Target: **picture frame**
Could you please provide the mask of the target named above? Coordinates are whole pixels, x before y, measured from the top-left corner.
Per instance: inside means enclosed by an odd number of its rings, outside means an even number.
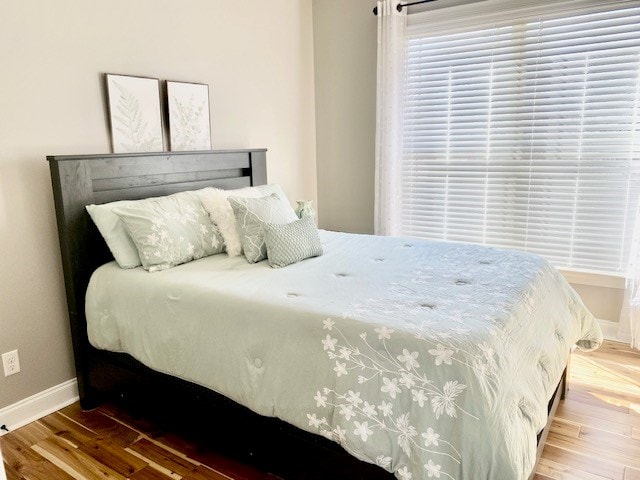
[[[106,73],[105,79],[111,140],[113,153],[124,153],[164,151],[164,143],[161,108],[160,83],[159,79],[155,78]]]
[[[211,149],[210,113],[209,106],[209,86],[205,84],[174,81],[167,80],[165,85],[169,135],[169,143],[171,151],[194,151]]]

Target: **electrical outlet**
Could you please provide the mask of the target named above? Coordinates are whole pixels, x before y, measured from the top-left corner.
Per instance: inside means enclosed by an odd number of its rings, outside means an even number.
[[[2,354],[2,360],[4,371],[5,378],[6,377],[20,372],[20,366],[18,352],[19,351],[15,350]]]

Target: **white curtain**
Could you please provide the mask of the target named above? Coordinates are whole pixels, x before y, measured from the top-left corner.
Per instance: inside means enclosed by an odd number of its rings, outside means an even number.
[[[633,348],[640,349],[640,215],[636,223],[628,272],[626,282],[626,290],[620,317],[620,323],[618,337],[622,340],[629,340]]]
[[[375,233],[379,235],[395,235],[399,230],[401,173],[402,139],[402,109],[404,93],[406,38],[406,8],[399,13],[396,8],[399,0],[378,0],[377,5],[378,27],[377,50],[377,82],[375,180],[375,216],[374,223]]]

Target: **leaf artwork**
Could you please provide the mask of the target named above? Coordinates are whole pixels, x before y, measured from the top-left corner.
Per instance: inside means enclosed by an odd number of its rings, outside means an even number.
[[[114,132],[118,132],[117,140],[118,146],[117,151],[135,152],[162,151],[162,139],[154,135],[147,121],[144,119],[139,99],[131,90],[114,80],[112,84],[115,88],[117,92],[117,98],[115,112],[112,113],[113,126]]]
[[[171,113],[172,149],[181,151],[188,150],[197,150],[210,148],[209,139],[209,130],[204,128],[209,125],[206,116],[208,112],[206,100],[197,101],[192,94],[186,101],[182,101],[175,95],[171,97],[173,109]]]

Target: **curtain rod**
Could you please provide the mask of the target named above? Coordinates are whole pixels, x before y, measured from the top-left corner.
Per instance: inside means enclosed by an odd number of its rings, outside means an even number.
[[[405,7],[426,3],[428,3],[437,0],[421,0],[417,1],[403,4],[402,3],[398,3],[396,7],[397,11],[401,12],[404,6]],[[376,15],[378,14],[378,10],[377,6],[373,8],[373,14]]]

